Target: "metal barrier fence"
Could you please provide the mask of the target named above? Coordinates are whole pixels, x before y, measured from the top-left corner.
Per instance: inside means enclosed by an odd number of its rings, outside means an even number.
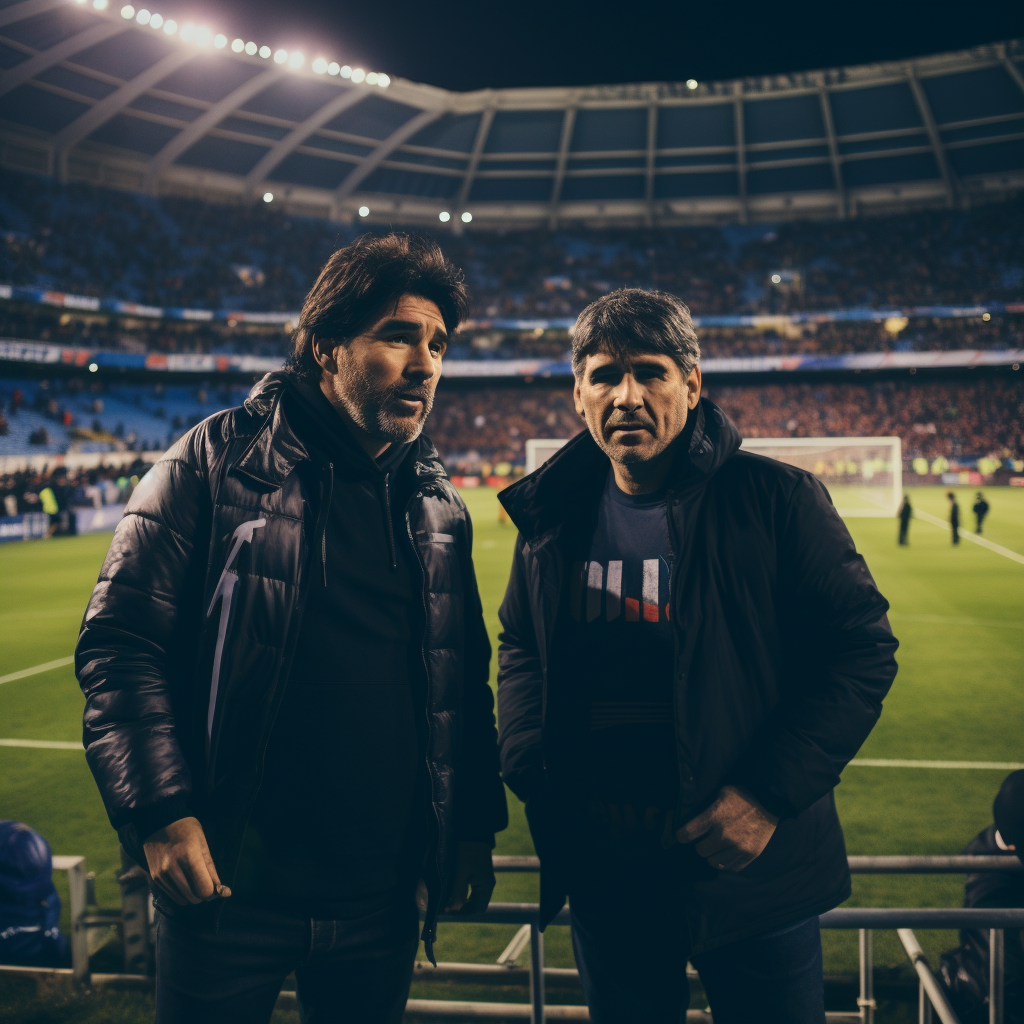
[[[822,929],[857,929],[859,933],[859,993],[856,1012],[826,1014],[835,1024],[846,1021],[874,1024],[876,1005],[874,994],[873,930],[894,929],[919,979],[919,1024],[932,1024],[933,1012],[943,1024],[960,1024],[911,929],[976,928],[990,931],[989,1024],[1003,1024],[1004,928],[1024,929],[1024,909],[924,908],[838,908],[819,916]],[[529,945],[531,956],[528,971],[530,1004],[467,1003],[454,1001],[411,999],[406,1010],[411,1017],[522,1019],[541,1024],[547,1020],[590,1019],[585,1006],[545,1006],[545,981],[563,983],[579,979],[576,970],[545,968],[543,936],[539,927],[539,905],[531,903],[492,903],[483,914],[443,914],[439,920],[450,923],[518,924],[522,926],[496,965],[439,963],[436,969],[425,967],[416,974],[469,981],[511,980],[517,956]],[[68,871],[70,892],[72,969],[0,967],[0,973],[35,976],[60,975],[77,982],[89,980],[87,929],[112,925],[113,917],[86,913],[84,857],[54,856],[54,869]],[[850,871],[859,874],[907,874],[1024,871],[1021,861],[1014,855],[996,856],[849,856]],[[493,862],[496,873],[538,872],[540,867],[537,857],[495,856]],[[137,974],[91,976],[93,986],[146,983],[149,979]],[[713,1024],[710,1014],[691,1010],[687,1019]],[[552,924],[569,925],[569,912],[564,907]],[[282,993],[282,1002],[294,1001],[294,993]],[[127,941],[128,921],[121,926]]]

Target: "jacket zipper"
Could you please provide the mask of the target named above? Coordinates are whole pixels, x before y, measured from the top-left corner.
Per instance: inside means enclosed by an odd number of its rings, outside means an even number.
[[[249,798],[242,830],[242,839],[261,786],[265,763],[266,752],[283,696],[284,688],[287,684],[287,679],[309,590],[308,586],[300,590],[296,621],[292,628],[292,634],[288,642],[286,655],[282,662],[273,708],[268,726],[262,738],[259,756],[259,770],[258,781]],[[324,488],[323,477],[320,482],[320,505],[314,530],[314,546],[317,531],[321,533],[322,541],[321,549],[324,560],[324,582],[326,587],[325,537],[330,498],[333,492],[333,463],[329,463],[327,468],[328,494],[328,502],[324,503]],[[232,882],[236,873],[242,850],[240,843],[232,872]],[[223,899],[218,905],[216,918],[218,927],[223,905]]]
[[[391,507],[390,488],[389,484],[390,478],[390,471],[384,477],[385,502],[386,518],[392,571],[397,569],[397,559]]]
[[[430,802],[436,825],[435,861],[434,866],[439,888],[442,891],[444,881],[439,862],[441,822],[438,817],[434,797],[434,786],[435,778],[431,766],[429,754],[432,747],[433,731],[430,713],[432,688],[426,649],[426,628],[427,600],[425,592],[427,584],[427,571],[414,537],[409,512],[409,508],[416,495],[410,497],[405,512],[407,532],[421,570],[421,597],[424,608],[424,624],[421,639],[421,655],[425,676],[425,694],[427,737],[427,752],[426,765],[430,787]],[[429,937],[426,941],[428,959],[435,963],[432,946],[436,938],[436,909],[432,921],[429,917],[425,923],[429,929]],[[430,902],[428,886],[428,912]]]

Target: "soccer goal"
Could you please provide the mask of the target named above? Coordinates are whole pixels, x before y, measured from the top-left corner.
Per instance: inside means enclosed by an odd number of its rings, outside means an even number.
[[[535,438],[526,440],[525,447],[526,462],[525,469],[526,474],[532,473],[557,452],[560,448],[566,444],[568,439],[543,439]]]
[[[902,499],[902,470],[901,439],[897,437],[848,437],[820,438],[747,438],[742,443],[743,450],[770,457],[812,472],[826,486],[839,513],[845,517],[895,517]]]

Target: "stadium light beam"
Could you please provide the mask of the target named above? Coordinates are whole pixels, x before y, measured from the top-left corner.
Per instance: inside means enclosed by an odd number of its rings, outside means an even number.
[[[366,77],[366,72],[361,68],[356,68],[351,71],[351,80],[355,83],[361,83]]]
[[[390,85],[391,81],[389,76],[385,74],[379,73],[377,82],[378,86],[382,88],[386,88]]]
[[[195,38],[196,32],[195,26],[191,23],[186,23],[181,29],[179,34],[180,38],[186,41],[191,41]]]
[[[273,193],[268,191],[264,193],[263,198],[264,203],[271,203],[274,199]]]
[[[377,73],[373,72],[369,72],[366,76],[365,80],[368,85],[376,85],[378,81],[378,77]]]
[[[302,66],[305,60],[304,56],[301,52],[295,51],[290,54],[288,62],[292,68],[298,68]]]
[[[370,208],[364,205],[364,206],[359,207],[358,212],[359,216],[363,218],[368,217],[370,213]]]
[[[439,220],[443,223],[447,223],[451,218],[451,214],[447,211],[441,211],[439,214]]]

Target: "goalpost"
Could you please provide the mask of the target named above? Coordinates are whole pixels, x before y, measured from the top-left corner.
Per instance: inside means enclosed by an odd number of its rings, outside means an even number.
[[[897,437],[839,437],[791,438],[748,438],[743,441],[741,448],[810,471],[826,486],[839,513],[844,517],[891,517],[896,515],[902,499],[902,468],[901,439]]]
[[[901,439],[897,437],[790,438],[746,438],[741,447],[745,450],[776,459],[809,471],[819,478],[828,490],[840,515],[846,517],[891,517],[896,515],[902,499],[902,464]],[[532,473],[566,443],[566,439],[531,439],[526,441],[526,473]]]

